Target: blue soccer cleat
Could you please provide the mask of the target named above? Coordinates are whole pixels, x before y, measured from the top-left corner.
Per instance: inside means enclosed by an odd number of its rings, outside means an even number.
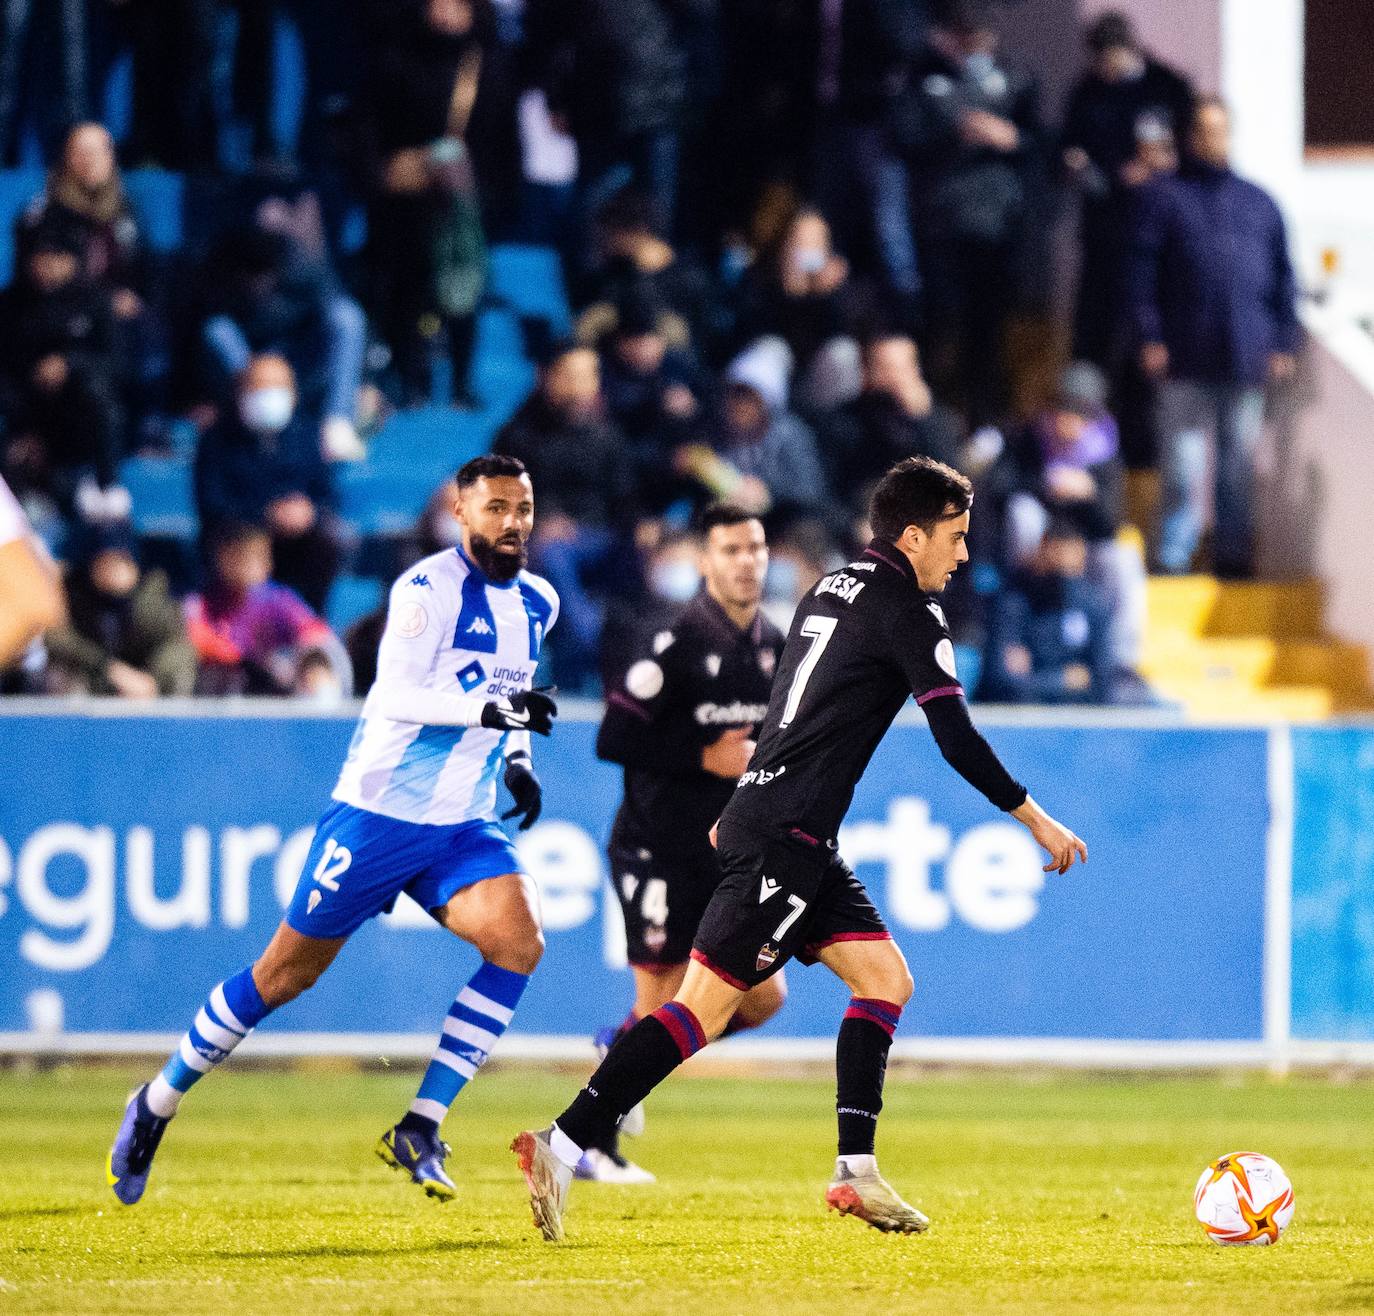
[[[171,1118],[156,1116],[145,1104],[145,1085],[137,1090],[129,1101],[114,1143],[107,1160],[107,1180],[119,1200],[126,1205],[136,1204],[144,1194],[153,1158]]]
[[[450,1145],[438,1138],[437,1134],[426,1134],[398,1124],[382,1135],[375,1148],[377,1156],[392,1168],[408,1171],[415,1184],[423,1188],[426,1194],[442,1202],[450,1201],[456,1195],[456,1187],[445,1171],[444,1163],[451,1150]]]

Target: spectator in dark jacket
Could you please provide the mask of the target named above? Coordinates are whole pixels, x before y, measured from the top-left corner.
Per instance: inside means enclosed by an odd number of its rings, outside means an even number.
[[[912,229],[911,198],[912,178],[908,159],[898,150],[893,131],[893,110],[907,83],[908,69],[927,35],[928,7],[924,0],[851,0],[838,4],[812,0],[797,7],[806,13],[807,52],[816,127],[811,190],[848,249],[875,253],[882,283],[896,310],[913,322],[921,281]]]
[[[10,439],[5,457],[16,489],[46,491],[66,510],[74,509],[90,521],[122,520],[129,511],[128,493],[116,484],[116,464],[122,449],[120,412],[117,399],[118,362],[109,293],[80,272],[84,245],[82,233],[55,217],[28,234],[28,250],[15,283],[0,296],[0,412],[6,418]]]
[[[44,636],[48,657],[47,684],[54,693],[88,693],[146,700],[161,695],[190,695],[195,680],[196,656],[188,641],[180,604],[171,596],[166,575],[160,571],[141,570],[136,543],[127,525],[117,524],[92,532],[80,546],[79,561],[66,580],[69,622]]]
[[[537,512],[531,555],[535,568],[547,577],[561,596],[560,623],[553,658],[559,683],[570,689],[582,688],[594,676],[607,590],[625,585],[614,577],[626,558],[625,546],[636,518],[633,464],[618,432],[605,420],[598,358],[593,349],[568,342],[549,349],[535,391],[497,435],[492,451],[516,456],[524,462],[534,486]]]
[[[1202,530],[1200,503],[1207,466],[1207,435],[1216,433],[1214,566],[1220,575],[1247,577],[1253,573],[1253,465],[1264,416],[1264,384],[1292,376],[1299,336],[1295,282],[1282,215],[1272,198],[1256,185],[1238,177],[1229,166],[1230,123],[1225,105],[1206,99],[1198,104],[1190,129],[1188,158],[1179,176],[1162,178],[1146,189],[1134,234],[1130,275],[1130,312],[1142,370],[1161,381],[1159,425],[1162,445],[1161,521],[1156,552],[1159,566],[1168,573],[1188,570]]]
[[[930,40],[911,65],[908,89],[897,111],[897,130],[912,161],[917,197],[916,227],[925,273],[925,312],[930,347],[929,365],[938,390],[957,390],[975,426],[998,420],[1006,402],[1006,371],[1002,339],[1004,326],[1025,284],[1022,268],[1028,215],[1042,181],[1041,130],[1036,81],[1000,58],[989,0],[937,0]]]
[[[490,0],[425,0],[398,17],[380,54],[368,88],[371,190],[368,256],[371,289],[370,309],[393,355],[405,406],[421,405],[431,399],[435,350],[445,346],[452,369],[451,402],[466,409],[476,405],[470,378],[476,339],[476,309],[485,283],[486,257],[471,145],[489,129],[486,67],[496,42],[495,14]]]
[[[896,462],[913,455],[927,455],[945,463],[958,464],[961,435],[959,420],[949,409],[936,402],[922,371],[917,344],[905,334],[885,333],[866,339],[862,349],[863,390],[858,397],[823,421],[821,429],[822,454],[831,487],[846,506],[855,524],[865,517],[873,484]]]
[[[1129,223],[1136,191],[1151,177],[1150,154],[1180,142],[1187,132],[1193,101],[1192,87],[1182,75],[1151,57],[1141,44],[1129,17],[1112,11],[1097,17],[1084,34],[1090,66],[1070,95],[1062,137],[1063,164],[1082,198],[1080,241],[1082,251],[1074,339],[1074,355],[1114,371],[1121,339],[1123,295],[1129,239]]]
[[[994,702],[1059,704],[1101,704],[1111,700],[1111,672],[1106,605],[1086,575],[1087,545],[1079,533],[1070,526],[1051,526],[1028,566],[1015,574],[994,601],[979,697]]]
[[[534,0],[528,7],[527,28],[537,80],[545,91],[550,110],[577,141],[579,156],[579,208],[583,217],[581,260],[586,259],[591,217],[613,191],[628,179],[654,199],[660,231],[674,233],[681,138],[689,106],[689,41],[693,27],[711,16],[714,0]]]
[[[339,540],[332,512],[333,494],[330,472],[322,457],[314,426],[298,407],[293,371],[284,357],[265,355],[253,358],[240,377],[235,404],[202,436],[196,457],[195,488],[203,541],[209,545],[227,525],[242,523],[261,526],[270,531],[277,579],[300,593],[314,610],[322,611],[340,560]]]

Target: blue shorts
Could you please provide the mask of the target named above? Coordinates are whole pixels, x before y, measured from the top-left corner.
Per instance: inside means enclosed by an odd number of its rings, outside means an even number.
[[[302,935],[320,938],[347,937],[367,920],[390,909],[402,891],[428,911],[444,905],[458,891],[492,877],[522,871],[513,843],[494,821],[480,820],[449,826],[406,822],[334,801],[320,820],[285,920]]]

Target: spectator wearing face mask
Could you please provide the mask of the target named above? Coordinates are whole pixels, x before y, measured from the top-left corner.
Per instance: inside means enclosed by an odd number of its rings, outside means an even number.
[[[294,373],[284,357],[268,355],[252,358],[239,379],[235,403],[201,438],[195,465],[195,489],[203,542],[212,542],[226,525],[244,523],[263,526],[270,534],[278,581],[294,588],[316,611],[322,610],[340,562],[338,532],[332,510],[334,498],[330,472],[321,455],[314,424],[298,408]]]
[[[46,683],[51,693],[85,693],[148,700],[161,695],[190,695],[194,684],[197,658],[187,639],[181,607],[171,594],[165,572],[142,570],[135,541],[127,525],[119,524],[92,531],[80,545],[79,559],[66,579],[69,621],[45,637],[48,660]]]
[[[642,554],[641,585],[637,582],[610,600],[602,636],[600,652],[600,670],[604,688],[610,689],[620,682],[637,645],[645,634],[652,634],[669,627],[684,605],[696,595],[702,580],[699,565],[700,546],[689,533],[678,531],[668,531],[658,535]]]
[[[352,686],[346,654],[327,624],[293,590],[272,580],[272,541],[266,530],[254,525],[229,523],[220,527],[210,542],[208,579],[203,592],[188,596],[184,606],[188,635],[199,659],[195,693],[202,695],[286,695],[318,689],[318,679],[307,670],[314,665],[313,655],[322,655],[333,669],[339,690],[346,694]]]

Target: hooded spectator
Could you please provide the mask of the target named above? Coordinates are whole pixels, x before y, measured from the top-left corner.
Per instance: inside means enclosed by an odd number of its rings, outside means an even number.
[[[190,695],[195,681],[196,656],[188,641],[180,605],[171,595],[165,572],[142,570],[135,539],[126,524],[115,524],[89,532],[78,546],[79,558],[66,580],[69,621],[44,637],[48,656],[47,683],[54,693],[86,693],[146,700],[161,695]]]
[[[18,489],[46,491],[67,511],[73,508],[88,520],[118,520],[128,516],[128,493],[116,485],[116,464],[122,450],[122,426],[117,394],[119,368],[109,294],[82,274],[83,236],[72,224],[55,217],[29,233],[26,254],[15,283],[0,295],[0,319],[6,327],[0,338],[0,405],[11,437],[5,459],[12,482]]]

